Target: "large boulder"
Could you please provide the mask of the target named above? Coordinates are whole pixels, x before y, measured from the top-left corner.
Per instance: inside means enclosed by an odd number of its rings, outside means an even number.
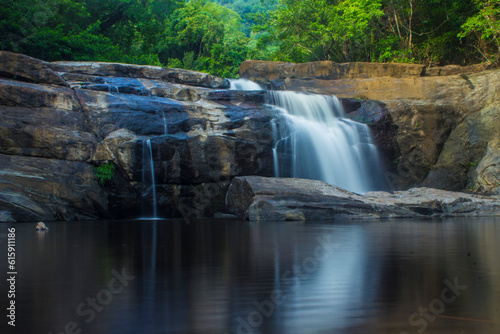
[[[224,197],[233,177],[247,174],[272,175],[272,137],[270,123],[274,113],[271,108],[263,104],[264,94],[217,90],[208,87],[226,87],[227,81],[202,73],[145,66],[102,63],[64,63],[50,64],[68,81],[71,88],[16,80],[15,74],[0,81],[0,151],[9,169],[0,176],[0,192],[5,195],[0,210],[0,220],[28,220],[95,219],[99,217],[132,218],[151,215],[154,192],[158,206],[158,215],[162,217],[206,217],[225,210]],[[115,168],[113,178],[99,181],[95,167],[112,164]],[[83,214],[83,209],[92,199],[86,200],[86,190],[94,191],[101,206],[96,209],[88,209],[88,215]],[[35,196],[29,197],[27,186],[30,179],[41,180],[34,191]],[[48,196],[60,196],[50,207],[42,197],[45,190]],[[14,164],[26,165],[27,171],[20,167],[18,175],[14,173]],[[80,206],[78,195],[84,193],[83,201]],[[156,178],[154,186],[151,182],[153,170]],[[74,191],[74,197],[62,190]],[[52,172],[43,174],[45,168]],[[74,187],[79,182],[83,188]],[[41,168],[27,168],[33,165]]]
[[[229,81],[205,73],[181,69],[165,68],[154,66],[134,65],[118,63],[90,62],[61,62],[54,62],[50,64],[53,70],[62,73],[69,73],[108,77],[119,77],[136,78],[155,79],[187,85],[198,86],[210,88],[229,88]]]
[[[470,181],[469,186],[471,190],[480,192],[500,194],[500,144],[498,140],[489,142],[485,154],[473,172]]]
[[[114,165],[117,166],[122,175],[128,180],[133,180],[135,171],[137,158],[136,156],[138,137],[136,134],[126,129],[122,128],[112,132],[103,140],[96,145],[95,152],[91,159],[98,164],[113,162]]]
[[[13,78],[17,80],[25,81],[35,83],[68,86],[64,79],[57,73],[50,68],[48,63],[25,55],[0,50],[0,77]]]
[[[261,61],[247,60],[242,63],[239,70],[240,77],[246,78],[261,83],[268,83],[276,80],[294,78],[331,80],[344,79],[351,79],[381,77],[414,77],[423,76],[425,72],[425,66],[412,64],[384,63],[370,63],[366,62],[348,63],[337,63],[330,61],[321,61],[299,64],[268,61]]]
[[[107,210],[107,197],[105,193],[98,185],[91,167],[86,163],[62,160],[15,156],[0,154],[0,177],[1,181],[0,192],[0,209],[5,221],[35,221],[42,220],[46,221],[63,220],[92,220],[108,217]]]
[[[78,161],[87,161],[93,153],[98,140],[93,133],[81,108],[80,102],[72,90],[64,87],[55,87],[0,79],[0,153],[4,154],[30,156]]]
[[[433,165],[429,174],[423,183],[424,186],[432,186],[444,189],[457,190],[466,189],[483,192],[493,192],[500,193],[497,185],[500,175],[496,160],[500,155],[499,145],[500,139],[498,132],[500,128],[500,101],[486,106],[479,111],[468,113],[449,136],[435,165]]]
[[[500,202],[498,197],[489,197],[425,188],[414,188],[409,190],[392,193],[384,192],[375,192],[359,195],[320,181],[300,179],[274,178],[268,178],[256,176],[234,178],[226,196],[226,203],[230,211],[240,218],[259,221],[274,220],[317,220],[403,218],[467,216],[500,216]]]
[[[239,71],[239,76],[262,84],[267,84],[276,87],[286,83],[289,89],[294,90],[292,87],[311,82],[310,89],[323,90],[328,90],[328,86],[334,84],[337,88],[342,87],[347,88],[349,83],[356,83],[357,79],[362,79],[363,85],[370,86],[370,79],[391,78],[405,86],[411,84],[412,80],[421,77],[444,77],[454,75],[463,75],[481,72],[493,68],[494,64],[488,63],[466,66],[451,65],[442,67],[427,68],[423,65],[414,64],[392,63],[359,62],[343,63],[337,63],[330,61],[320,61],[305,63],[291,63],[271,61],[249,60],[242,62]],[[392,80],[386,80],[380,83],[385,87]]]
[[[93,219],[102,218],[133,218],[151,215],[155,202],[159,217],[210,217],[219,212],[227,212],[226,193],[236,194],[239,177],[247,175],[272,176],[273,169],[271,120],[275,117],[275,111],[265,103],[265,91],[246,92],[223,90],[228,81],[197,72],[146,66],[105,63],[45,62],[7,54],[10,58],[25,61],[27,69],[5,66],[0,83],[0,221]],[[278,73],[286,77],[268,84],[295,87],[308,91],[330,91],[343,87],[343,101],[347,117],[370,125],[385,156],[386,176],[397,188],[406,188],[427,180],[433,185],[432,174],[446,188],[467,177],[471,189],[486,192],[498,192],[498,90],[498,71],[464,75],[426,77],[419,66],[408,65],[342,64],[318,63],[296,67],[284,64]],[[305,181],[312,192],[314,186],[325,192],[310,197],[298,181],[267,178],[259,181],[270,195],[257,191],[260,200],[252,204],[252,217],[288,219],[314,219],[320,212],[337,217],[358,217],[424,216],[469,210],[476,200],[444,193],[450,200],[436,202],[442,212],[429,209],[427,204],[409,202],[412,197],[423,198],[428,189],[405,195],[383,193],[361,196],[319,184],[315,181]],[[96,167],[104,164],[116,167],[111,180],[99,179]],[[387,101],[359,99],[372,96],[371,88],[385,94]],[[476,155],[463,161],[457,158],[456,148]],[[470,146],[450,145],[467,137]],[[39,78],[27,77],[33,70],[39,68]],[[64,81],[50,81],[48,72]],[[306,86],[316,80],[325,84],[321,86]],[[490,202],[485,201],[485,214],[489,214]],[[392,206],[380,205],[380,201],[394,202]],[[451,167],[458,162],[457,176]],[[280,182],[296,185],[290,189]]]

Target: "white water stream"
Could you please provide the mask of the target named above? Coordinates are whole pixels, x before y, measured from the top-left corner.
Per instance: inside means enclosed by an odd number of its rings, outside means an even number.
[[[376,189],[374,180],[379,172],[379,159],[376,147],[373,142],[368,126],[345,118],[342,105],[336,97],[292,92],[288,91],[269,91],[267,96],[269,104],[276,106],[283,120],[280,128],[273,126],[275,141],[275,146],[273,151],[276,175],[319,180],[332,184],[357,193],[363,193]],[[289,151],[288,155],[278,154]]]
[[[275,107],[277,111],[277,118],[271,122],[274,140],[273,154],[274,162],[274,172],[276,177],[291,177],[321,180],[357,193],[364,193],[376,189],[381,175],[379,157],[369,129],[367,125],[353,121],[345,117],[342,105],[337,97],[293,92],[289,91],[267,91],[267,103]],[[231,80],[231,89],[250,90],[262,90],[261,86],[251,81],[245,79]]]

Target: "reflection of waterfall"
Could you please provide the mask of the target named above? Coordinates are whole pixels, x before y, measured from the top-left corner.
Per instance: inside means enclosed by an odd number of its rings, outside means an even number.
[[[231,79],[230,82],[230,89],[233,90],[262,90],[263,88],[258,84],[249,80],[245,79]]]
[[[143,194],[143,198],[148,197],[148,194],[151,193],[151,200],[153,212],[153,218],[157,218],[157,204],[156,193],[155,176],[153,155],[152,150],[151,141],[152,140],[148,139],[143,142],[143,170],[142,179],[143,185],[147,188]],[[150,184],[150,186],[147,185]]]
[[[363,193],[376,189],[376,180],[380,178],[379,160],[377,150],[372,140],[369,128],[365,125],[345,118],[341,102],[334,96],[327,96],[279,91],[271,91],[267,93],[269,103],[277,107],[280,127],[273,126],[275,141],[274,155],[276,176],[293,177],[321,180],[354,192]]]

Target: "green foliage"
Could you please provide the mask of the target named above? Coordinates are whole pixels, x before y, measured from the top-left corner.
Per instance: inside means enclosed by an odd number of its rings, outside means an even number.
[[[319,0],[279,0],[277,9],[269,13],[269,17],[259,28],[270,33],[263,43],[278,42],[279,49],[274,58],[278,60],[300,62],[322,60],[347,61],[362,60],[364,54],[370,54],[371,38],[375,20],[382,15],[380,0],[361,0],[341,1]]]
[[[246,59],[248,38],[242,33],[241,18],[236,12],[208,0],[190,0],[187,4],[173,13],[172,20],[167,38],[164,42],[160,55],[160,59],[163,63],[167,63],[169,67],[180,67],[193,70],[204,71],[223,77],[236,77],[240,62]]]
[[[112,163],[107,163],[97,167],[93,167],[94,173],[99,183],[102,185],[111,180],[115,175],[116,170],[114,164]]]
[[[262,16],[256,27],[259,31],[267,33],[261,35],[257,48],[262,50],[262,46],[279,46],[277,50],[267,59],[300,62],[329,59],[335,61],[370,61],[414,63],[421,63],[429,65],[466,64],[480,61],[483,57],[480,52],[486,54],[489,59],[495,59],[490,54],[500,52],[493,49],[493,45],[498,46],[499,22],[498,0],[315,0],[278,0],[278,8]]]
[[[500,60],[500,1],[494,0],[226,0],[0,0],[0,49],[22,53],[49,61],[61,60],[121,62],[183,68],[207,72],[224,77],[237,77],[240,63],[247,59],[257,59],[302,62],[321,60],[346,61],[368,61],[421,63],[429,65],[468,64],[486,60],[495,61]]]
[[[157,49],[157,40],[162,38],[165,26],[168,22],[169,15],[179,4],[173,0],[154,0],[150,1],[128,0],[107,0],[103,1],[91,0],[1,0],[0,11],[0,48],[29,55],[49,61],[60,60],[85,60],[127,62],[131,63],[160,65]]]
[[[485,59],[494,61],[500,53],[500,2],[497,0],[473,0],[477,9],[476,14],[468,18],[462,26],[463,31],[458,34],[459,37],[463,38],[473,34],[479,35],[483,43],[478,45],[476,48]]]
[[[247,37],[250,37],[252,28],[257,22],[259,16],[266,13],[271,10],[275,9],[276,5],[276,2],[272,0],[271,1],[253,0],[214,0],[219,4],[228,8],[234,11],[240,15],[243,21],[242,20],[243,31]]]

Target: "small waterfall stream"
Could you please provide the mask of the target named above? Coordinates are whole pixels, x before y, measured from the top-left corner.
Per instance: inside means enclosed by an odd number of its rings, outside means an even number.
[[[168,134],[168,130],[167,121],[164,111],[162,111],[162,116],[164,128],[164,135],[167,135]]]
[[[256,83],[247,79],[230,79],[230,90],[263,90],[263,87]]]
[[[143,168],[142,181],[145,187],[147,187],[143,194],[143,198],[147,197],[151,192],[151,198],[153,218],[157,218],[157,206],[156,187],[154,165],[153,154],[152,150],[151,139],[146,139],[148,140],[143,141]]]

